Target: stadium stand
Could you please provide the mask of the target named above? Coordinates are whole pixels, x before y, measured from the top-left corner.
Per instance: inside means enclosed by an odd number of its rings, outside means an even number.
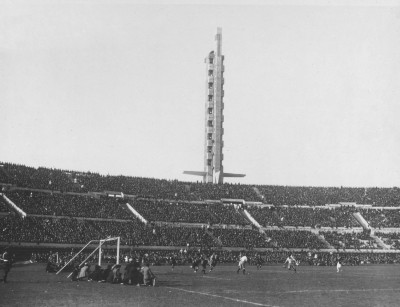
[[[215,250],[221,254],[221,259],[233,259],[239,250],[246,250],[251,253],[262,253],[268,261],[280,260],[288,249],[298,252],[307,261],[307,251],[320,253],[327,264],[331,251],[350,253],[363,253],[370,251],[396,254],[385,259],[396,261],[400,246],[400,188],[297,187],[227,184],[218,185],[124,176],[104,176],[96,173],[44,168],[35,168],[9,163],[0,163],[0,182],[3,194],[28,216],[24,218],[0,199],[0,219],[2,230],[0,234],[0,245],[27,246],[39,253],[38,248],[76,248],[94,239],[119,236],[124,249],[131,253],[141,250],[152,251],[155,261],[162,263],[164,255],[170,255],[190,261],[190,253],[201,250]],[[123,206],[128,202],[145,220],[140,220]],[[358,215],[366,221],[365,225],[359,222]],[[375,257],[373,261],[384,261]],[[362,261],[370,261],[364,257]]]

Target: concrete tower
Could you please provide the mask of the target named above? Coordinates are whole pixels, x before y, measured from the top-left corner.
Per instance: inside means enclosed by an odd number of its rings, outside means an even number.
[[[238,174],[224,173],[223,164],[223,137],[224,131],[223,126],[224,118],[223,114],[224,104],[223,100],[224,94],[223,86],[224,82],[223,74],[224,72],[224,57],[222,54],[222,29],[218,28],[215,38],[216,44],[216,49],[210,52],[205,59],[206,67],[206,84],[205,107],[204,164],[204,171],[184,171],[184,174],[202,176],[205,183],[223,183],[223,177],[244,177],[244,174]]]

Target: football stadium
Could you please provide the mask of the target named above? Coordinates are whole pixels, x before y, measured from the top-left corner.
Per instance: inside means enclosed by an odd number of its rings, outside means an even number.
[[[398,204],[400,190],[396,188],[350,188],[296,187],[199,183],[94,174],[2,163],[0,177],[2,186],[1,201],[1,247],[13,255],[14,264],[10,270],[7,283],[2,284],[2,304],[10,305],[33,304],[37,306],[72,305],[124,305],[132,303],[139,306],[184,305],[205,305],[310,306],[395,306],[399,300],[398,267],[400,256],[400,212]],[[155,277],[154,287],[145,287],[142,277],[130,274],[132,265],[138,272],[144,263],[148,263]],[[245,269],[238,271],[238,261],[243,256],[247,257]],[[284,263],[291,253],[296,262],[289,266]]]
[[[0,18],[6,34],[1,36],[0,113],[0,306],[396,306],[400,306],[400,152],[399,139],[400,25],[399,4],[392,1],[322,1],[238,1],[233,4],[222,1],[196,1],[190,4],[180,1],[62,1],[58,5],[47,1],[0,2]]]

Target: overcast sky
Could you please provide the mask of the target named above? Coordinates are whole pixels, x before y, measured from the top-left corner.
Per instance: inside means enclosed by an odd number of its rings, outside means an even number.
[[[195,181],[201,178],[181,174],[183,170],[203,170],[205,87],[206,73],[204,59],[213,48],[217,27],[222,27],[222,51],[225,56],[224,167],[226,172],[246,173],[246,178],[225,180],[251,184],[318,186],[375,186],[388,187],[400,185],[400,1],[219,1],[197,2],[124,1],[9,1],[0,1],[0,161],[81,171]]]

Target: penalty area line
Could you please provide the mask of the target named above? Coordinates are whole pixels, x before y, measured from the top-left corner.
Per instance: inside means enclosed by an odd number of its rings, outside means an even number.
[[[264,304],[260,303],[252,302],[246,300],[242,300],[229,297],[222,296],[214,294],[196,291],[188,290],[179,288],[171,287],[165,287],[167,288],[181,291],[194,294],[198,294],[213,297],[220,298],[233,301],[236,302],[249,304],[257,306],[274,307],[278,307],[280,306]]]
[[[370,292],[389,291],[399,291],[400,289],[313,289],[315,290],[309,289],[311,290],[299,290],[293,291],[277,292],[280,294],[302,293],[308,293],[329,292]]]

